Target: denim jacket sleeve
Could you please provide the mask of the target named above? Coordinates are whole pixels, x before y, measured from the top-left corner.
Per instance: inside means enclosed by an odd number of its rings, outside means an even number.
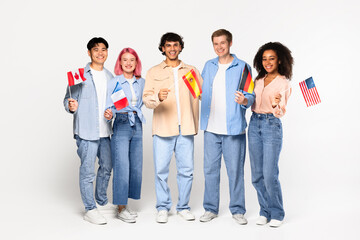
[[[244,109],[248,109],[247,108],[251,107],[255,100],[255,96],[254,92],[252,93],[248,93],[242,90],[241,91],[248,100],[248,104],[246,106],[242,105],[240,106]],[[252,70],[250,65],[246,63],[247,66],[250,71],[251,76],[253,76],[252,74]]]
[[[246,109],[252,106],[253,102],[254,104],[255,97],[254,93],[248,93],[242,90],[240,90],[244,95],[246,99],[247,97],[248,102],[247,105],[242,105],[240,106],[244,109]]]
[[[111,98],[111,96],[113,92],[116,85],[117,80],[116,77],[113,77],[108,83],[107,89],[106,104],[105,110],[110,109],[112,112],[112,119],[106,121],[108,122],[112,121],[116,112],[115,111],[115,107]]]

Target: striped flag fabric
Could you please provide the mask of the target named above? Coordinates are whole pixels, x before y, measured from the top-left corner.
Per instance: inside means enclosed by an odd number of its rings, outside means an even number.
[[[254,82],[253,82],[250,70],[249,70],[247,65],[245,65],[241,78],[238,89],[241,90],[246,91],[244,92],[252,93],[254,89]]]
[[[316,88],[314,81],[312,77],[309,77],[309,78],[299,83],[300,87],[301,90],[306,103],[307,107],[315,105],[321,102],[321,100]]]
[[[118,81],[116,85],[116,86],[111,96],[112,102],[113,100],[114,105],[117,110],[120,110],[128,106],[129,104],[128,100],[127,99],[124,91],[120,85]]]
[[[67,72],[68,79],[68,83],[70,87],[71,86],[81,83],[87,79],[84,76],[84,68],[79,68],[79,69]]]
[[[202,91],[199,80],[198,79],[194,70],[192,69],[182,77],[186,85],[190,91],[193,97],[196,98],[202,93]]]

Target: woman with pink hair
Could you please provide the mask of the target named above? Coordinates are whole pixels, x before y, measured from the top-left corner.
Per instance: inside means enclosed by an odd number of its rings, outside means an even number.
[[[142,97],[145,81],[141,76],[141,62],[135,50],[128,48],[124,48],[120,53],[116,62],[114,71],[116,75],[108,85],[107,98],[107,109],[104,114],[105,118],[110,121],[114,116],[113,130],[113,134],[111,138],[111,150],[113,169],[113,204],[118,206],[118,210],[117,217],[125,222],[132,223],[136,222],[137,213],[128,208],[128,199],[140,199],[142,176],[143,153],[142,124],[145,120],[141,110],[143,104]]]

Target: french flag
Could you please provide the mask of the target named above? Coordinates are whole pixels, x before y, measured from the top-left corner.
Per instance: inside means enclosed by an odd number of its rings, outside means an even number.
[[[117,110],[120,110],[128,106],[129,104],[128,100],[127,99],[124,91],[120,85],[118,81],[116,85],[116,86],[111,96],[112,102],[113,100],[114,105]]]
[[[81,83],[87,79],[84,76],[84,68],[80,68],[77,70],[67,72],[68,79],[68,83],[70,87],[71,86]]]

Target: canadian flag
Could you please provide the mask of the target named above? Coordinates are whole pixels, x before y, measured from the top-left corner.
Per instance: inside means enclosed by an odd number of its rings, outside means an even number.
[[[124,91],[120,85],[118,81],[116,85],[116,86],[111,96],[112,102],[113,100],[114,105],[117,110],[120,110],[128,106],[129,104],[128,100],[127,99]]]
[[[68,83],[70,87],[71,86],[81,83],[87,79],[84,76],[84,68],[79,68],[78,70],[72,71],[67,72],[68,79]]]

